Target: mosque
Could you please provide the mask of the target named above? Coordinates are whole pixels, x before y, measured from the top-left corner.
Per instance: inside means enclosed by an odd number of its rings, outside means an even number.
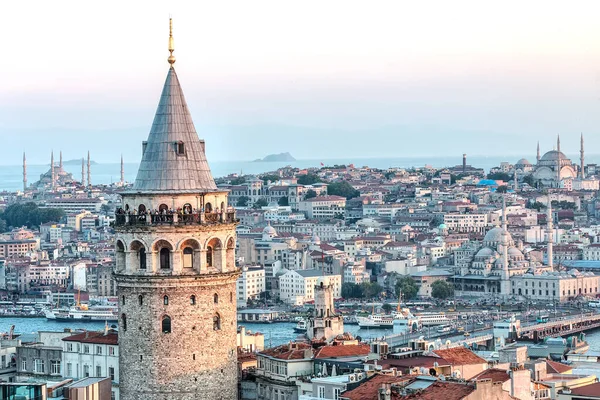
[[[557,139],[557,144],[556,149],[549,151],[540,157],[540,147],[538,142],[537,153],[537,164],[533,166],[523,159],[518,161],[515,168],[524,172],[526,169],[531,171],[535,182],[545,187],[554,188],[558,188],[563,187],[561,183],[565,180],[580,178],[581,180],[585,179],[584,174],[584,143],[583,136],[581,136],[580,151],[581,156],[579,166],[571,161],[565,154],[561,152],[560,135]]]
[[[54,161],[54,155],[51,151],[51,156],[50,167],[48,171],[40,175],[40,180],[32,184],[32,188],[37,189],[54,189],[55,187],[64,186],[72,183],[75,181],[72,174],[66,171],[63,166],[62,150],[59,154],[59,162],[58,167]],[[24,153],[23,160],[23,176],[24,190],[27,190],[26,161],[26,157]]]

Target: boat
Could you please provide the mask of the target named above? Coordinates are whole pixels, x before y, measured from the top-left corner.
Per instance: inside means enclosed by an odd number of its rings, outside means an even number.
[[[344,323],[346,325],[356,325],[358,324],[357,317],[353,315],[348,315],[343,317]]]
[[[307,331],[307,321],[303,319],[299,321],[298,321],[297,325],[294,328],[294,332],[299,333],[306,333]]]
[[[394,322],[394,317],[391,315],[370,315],[366,317],[357,316],[357,320],[359,327],[364,328],[393,328]]]
[[[110,306],[96,306],[88,307],[84,305],[79,305],[68,308],[46,309],[44,313],[47,319],[59,322],[68,322],[79,321],[83,322],[88,321],[107,321],[114,322],[118,321],[118,307]]]
[[[446,325],[452,321],[443,313],[421,313],[415,315],[423,326]]]

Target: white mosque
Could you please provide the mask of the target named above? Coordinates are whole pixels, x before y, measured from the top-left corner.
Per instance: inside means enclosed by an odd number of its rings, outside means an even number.
[[[535,182],[545,187],[556,188],[562,187],[561,183],[565,180],[574,179],[578,177],[583,180],[584,178],[584,145],[583,136],[581,136],[581,157],[579,166],[571,161],[565,154],[561,152],[560,135],[557,139],[557,144],[556,149],[549,151],[540,157],[540,148],[538,142],[537,155],[537,163],[533,169],[532,174]],[[523,170],[529,166],[523,164],[528,160],[520,160],[518,163]]]

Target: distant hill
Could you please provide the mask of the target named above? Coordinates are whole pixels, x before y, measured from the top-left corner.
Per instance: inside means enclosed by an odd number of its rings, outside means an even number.
[[[286,153],[272,154],[268,155],[265,157],[261,159],[254,160],[254,162],[283,162],[296,161],[296,159],[288,152],[284,152]]]
[[[63,165],[81,165],[81,159],[75,159],[71,160],[63,161]],[[91,165],[95,165],[98,163],[92,160],[90,162]],[[87,159],[85,159],[84,162],[87,166]]]

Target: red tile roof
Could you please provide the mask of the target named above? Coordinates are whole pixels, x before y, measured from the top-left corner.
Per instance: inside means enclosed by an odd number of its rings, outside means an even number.
[[[378,400],[378,391],[382,384],[392,384],[407,381],[414,378],[414,376],[393,376],[376,374],[364,381],[359,386],[352,390],[341,393],[340,397],[351,400]]]
[[[585,396],[595,398],[599,398],[600,400],[600,383],[596,383],[584,386],[573,389],[571,389],[571,393],[572,395],[581,396]]]
[[[403,396],[396,393],[392,392],[392,399],[397,400],[407,400],[411,399],[426,400],[460,400],[470,395],[476,388],[472,385],[459,383],[441,382],[434,382],[432,385],[421,391],[409,395]]]
[[[443,350],[436,350],[432,352],[450,363],[452,365],[486,364],[486,360],[478,356],[471,351],[463,347],[457,347]]]
[[[510,380],[510,376],[509,371],[501,369],[495,368],[490,368],[471,378],[471,380],[477,381],[490,379],[494,382],[505,382]]]
[[[572,367],[561,363],[549,360],[545,360],[546,362],[546,372],[549,373],[554,373],[561,374],[566,373],[570,371],[572,371]]]
[[[268,356],[279,359],[288,360],[297,360],[307,358],[312,358],[312,349],[310,345],[305,343],[296,342],[294,343],[286,344],[276,347],[265,350],[258,354]]]
[[[100,344],[117,345],[118,343],[118,334],[114,331],[110,331],[105,335],[104,331],[96,332],[91,331],[87,331],[82,333],[77,334],[61,339],[64,341],[70,341],[84,343]]]
[[[370,346],[367,344],[359,344],[357,345],[344,345],[324,346],[318,349],[315,355],[315,359],[332,358],[346,357],[359,356],[367,356],[370,352]]]

